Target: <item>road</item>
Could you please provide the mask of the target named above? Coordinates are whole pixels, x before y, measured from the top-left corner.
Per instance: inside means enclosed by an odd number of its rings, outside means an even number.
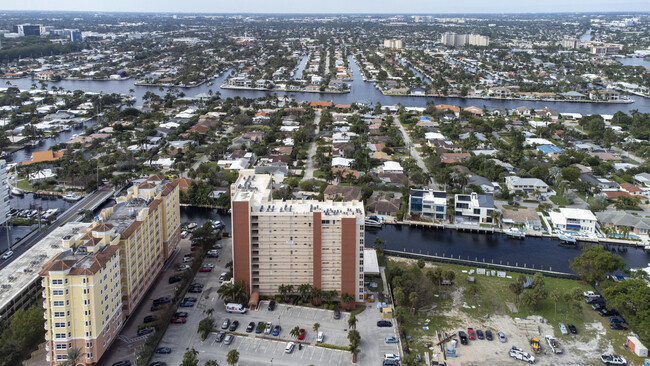
[[[408,133],[399,120],[399,117],[394,118],[394,121],[400,130],[403,136],[405,145],[408,148],[410,156],[411,156],[416,160],[416,164],[421,168],[423,172],[428,174],[428,169],[425,164],[423,159],[420,154],[420,153],[416,148],[420,146],[418,143],[418,145],[414,145]],[[435,183],[432,177],[430,184],[435,184]]]
[[[44,230],[39,231],[35,231],[25,237],[12,248],[14,254],[10,259],[0,262],[0,269],[3,268],[13,260],[19,257],[36,243],[49,234],[54,229],[71,221],[77,221],[82,216],[78,213],[89,209],[98,204],[103,202],[112,195],[113,191],[111,187],[105,187],[92,193],[81,200],[71,207]]]
[[[318,110],[315,115],[315,119],[314,121],[315,127],[314,140],[310,144],[308,151],[308,156],[305,168],[303,179],[304,180],[312,179],[314,176],[314,166],[313,157],[315,156],[317,148],[316,140],[319,133],[319,125],[321,117],[321,112]]]

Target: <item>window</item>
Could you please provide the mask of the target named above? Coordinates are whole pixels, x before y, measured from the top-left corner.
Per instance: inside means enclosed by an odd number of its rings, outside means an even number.
[[[64,301],[53,301],[53,306],[56,307],[60,307],[64,306]]]
[[[474,214],[479,215],[480,215],[480,209],[474,209],[473,212]]]
[[[63,280],[59,279],[52,279],[52,285],[61,285],[63,284]]]
[[[63,296],[63,290],[53,290],[52,293],[53,296]]]
[[[65,328],[65,323],[63,322],[56,322],[58,323],[54,323],[56,329],[57,328]]]
[[[65,317],[65,312],[54,312],[54,317],[57,318],[61,318]]]
[[[66,344],[56,344],[56,350],[63,350],[67,349]]]
[[[66,337],[65,333],[56,333],[55,335],[55,339],[65,339]]]
[[[57,360],[67,360],[68,357],[67,354],[58,354],[57,356]]]

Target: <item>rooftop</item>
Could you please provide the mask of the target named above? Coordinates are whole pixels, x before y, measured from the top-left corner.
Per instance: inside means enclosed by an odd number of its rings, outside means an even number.
[[[61,241],[64,237],[75,234],[83,229],[88,228],[90,224],[84,223],[71,222],[55,229],[43,239],[39,241],[27,251],[4,268],[0,270],[0,281],[2,284],[0,288],[0,309],[4,308],[10,301],[32,283],[40,277],[39,272],[45,263],[62,250]]]

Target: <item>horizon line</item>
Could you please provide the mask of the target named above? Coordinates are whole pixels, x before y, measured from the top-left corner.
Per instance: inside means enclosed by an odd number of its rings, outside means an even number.
[[[441,13],[393,12],[377,12],[373,13],[351,12],[280,12],[276,13],[272,12],[206,12],[196,11],[192,12],[184,11],[118,11],[96,10],[69,10],[33,9],[29,10],[25,9],[0,9],[0,12],[41,12],[64,13],[94,13],[117,14],[183,14],[214,15],[360,15],[369,16],[376,15],[411,16],[418,15],[423,16],[446,15],[542,15],[565,14],[592,14],[596,15],[615,14],[625,14],[629,13],[640,14],[650,14],[650,10],[588,11],[584,12],[568,11],[528,12],[445,12]]]

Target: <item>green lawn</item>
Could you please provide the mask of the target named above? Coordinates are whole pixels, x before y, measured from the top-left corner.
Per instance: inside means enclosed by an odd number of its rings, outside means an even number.
[[[550,199],[553,203],[560,206],[560,207],[564,207],[568,205],[570,205],[570,203],[565,197],[557,195],[553,195],[555,196],[551,196]]]
[[[24,179],[26,180],[23,180],[17,181],[16,186],[17,188],[28,191],[34,191],[34,187],[30,184],[28,180]]]
[[[326,176],[327,176],[325,172],[319,170],[315,170],[313,174],[315,178],[326,178]]]

